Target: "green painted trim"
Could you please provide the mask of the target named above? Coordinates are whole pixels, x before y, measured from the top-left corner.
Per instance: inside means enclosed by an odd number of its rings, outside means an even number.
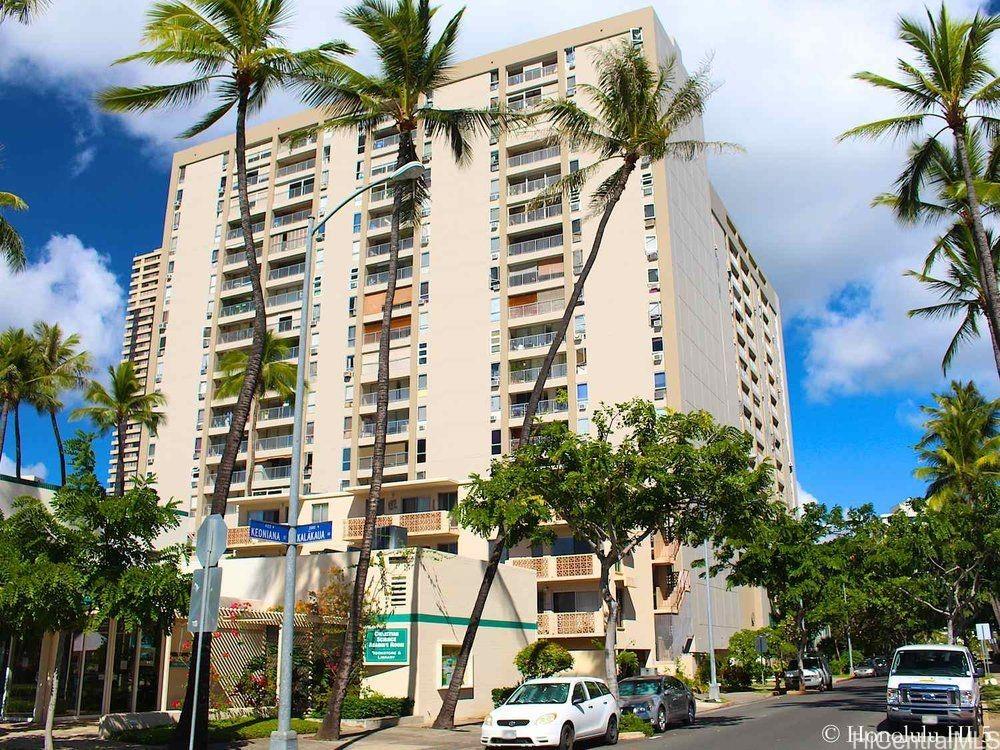
[[[384,619],[388,623],[418,623],[418,622],[464,626],[468,626],[471,618],[421,613],[404,613],[402,614],[390,614]],[[479,627],[527,630],[537,630],[537,623],[503,620],[481,619]]]
[[[6,481],[15,484],[40,488],[54,491],[59,489],[60,485],[37,480],[30,480],[9,475],[0,474],[0,481]]]

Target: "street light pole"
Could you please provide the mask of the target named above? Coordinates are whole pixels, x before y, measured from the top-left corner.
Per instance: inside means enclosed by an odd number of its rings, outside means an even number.
[[[328,212],[318,221],[310,215],[307,231],[304,264],[304,274],[300,315],[300,329],[294,404],[294,416],[290,473],[288,524],[288,542],[285,559],[283,608],[280,636],[278,716],[278,728],[270,735],[269,750],[297,750],[297,733],[291,729],[291,707],[293,672],[294,620],[298,547],[296,538],[300,501],[302,442],[305,419],[305,375],[308,359],[305,331],[311,308],[313,248],[316,235],[337,212],[359,195],[385,183],[397,183],[417,180],[426,170],[420,161],[411,161],[386,176],[359,187]]]
[[[852,645],[851,632],[849,622],[849,618],[846,630],[848,651],[849,653],[849,674],[853,676],[854,670],[853,650]],[[842,583],[843,591],[843,596],[845,604],[845,611],[846,609],[847,602],[846,587],[846,583]]]
[[[713,622],[711,595],[711,551],[710,542],[707,538],[704,543],[705,555],[705,582],[707,625],[707,643],[709,655],[710,668],[709,701],[717,702],[721,700],[719,685],[717,681],[717,673],[714,643]]]

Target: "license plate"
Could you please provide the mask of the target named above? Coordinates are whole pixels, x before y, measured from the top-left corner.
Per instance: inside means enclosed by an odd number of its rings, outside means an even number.
[[[938,717],[935,715],[923,715],[921,719],[923,725],[938,725]]]
[[[516,730],[512,729],[504,729],[501,733],[501,739],[515,739],[517,735]]]

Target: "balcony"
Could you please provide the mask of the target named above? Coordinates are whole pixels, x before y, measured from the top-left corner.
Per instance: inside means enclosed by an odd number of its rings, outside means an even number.
[[[508,223],[512,226],[534,223],[562,216],[563,211],[562,202],[557,203],[553,203],[529,210],[511,211],[508,215]]]
[[[559,232],[560,233],[513,243],[508,246],[507,253],[509,257],[539,252],[556,248],[562,250],[564,243],[563,233]]]
[[[288,234],[293,236],[277,242],[272,241],[269,257],[272,261],[276,255],[283,254],[290,254],[294,251],[300,251],[304,249],[307,241],[306,233],[306,229],[290,231]],[[299,236],[300,230],[302,234]]]
[[[237,252],[227,253],[224,258],[223,262],[224,268],[234,267],[246,264],[247,257],[245,251],[239,251]],[[258,262],[261,260],[261,253],[259,249],[256,255]]]
[[[508,319],[517,319],[545,315],[557,314],[561,316],[565,308],[565,299],[555,299],[515,306],[508,308]]]
[[[511,338],[509,342],[509,347],[510,351],[519,351],[540,348],[549,346],[555,338],[555,332],[547,332],[525,335]]]
[[[535,571],[539,581],[564,580],[583,580],[599,578],[600,572],[600,567],[595,554],[574,554],[566,555],[512,558],[508,561],[514,566]]]
[[[534,284],[540,284],[565,278],[564,269],[560,266],[559,268],[544,272],[540,272],[538,268],[532,268],[512,273],[508,277],[508,287],[516,287]]]
[[[398,146],[400,137],[398,133],[393,133],[373,140],[372,145],[372,151],[378,151]]]
[[[538,614],[538,636],[557,637],[599,636],[604,634],[605,629],[603,614],[599,612],[543,612]]]
[[[391,358],[389,362],[389,372],[390,378],[406,377],[410,375],[411,361],[410,356],[405,357]],[[360,371],[361,375],[361,381],[365,383],[372,382],[377,380],[378,372],[378,366],[376,361],[368,364],[363,364]]]
[[[291,475],[291,466],[289,464],[270,467],[264,466],[259,466],[255,472],[255,478],[263,482],[274,481],[282,481],[289,480]]]
[[[365,287],[375,286],[388,283],[389,275],[388,271],[381,272],[367,275],[365,283]],[[397,283],[401,281],[412,279],[413,273],[413,266],[402,266],[397,269]]]
[[[554,145],[518,154],[507,157],[507,165],[508,169],[514,169],[560,157],[561,151],[560,145]]]
[[[512,87],[528,83],[555,75],[558,71],[558,65],[554,63],[546,65],[528,68],[524,68],[521,72],[507,75],[507,86]]]
[[[669,541],[664,539],[659,533],[653,536],[652,560],[654,564],[672,564],[676,561],[681,545],[680,540]]]
[[[684,598],[691,588],[690,571],[682,570],[677,576],[666,595],[661,595],[658,589],[654,589],[654,614],[679,614]]]
[[[304,273],[305,263],[296,263],[287,266],[271,269],[268,274],[268,281],[274,281],[300,275]]]
[[[561,176],[558,172],[553,174],[547,174],[532,178],[527,178],[521,181],[508,183],[508,194],[513,197],[522,196],[551,187],[560,181]]]
[[[370,218],[368,222],[368,232],[378,232],[388,230],[391,228],[392,218],[391,214],[387,214],[387,215]]]
[[[221,291],[224,293],[236,290],[242,290],[242,289],[251,287],[251,279],[248,275],[226,280],[221,284]]]
[[[408,465],[408,454],[405,450],[396,452],[386,452],[384,460],[384,468],[394,468]],[[358,464],[358,472],[368,472],[372,470],[373,460],[372,456],[359,457]]]
[[[388,403],[396,403],[409,400],[410,396],[410,389],[407,387],[388,390]],[[377,403],[377,392],[362,393],[361,400],[361,407],[374,407]]]
[[[265,301],[267,309],[275,308],[290,304],[302,302],[302,289],[296,289],[295,291],[278,294],[267,297]]]
[[[276,155],[278,159],[285,159],[305,152],[310,149],[314,149],[318,139],[317,134],[312,134],[305,136],[297,137],[287,141],[280,146]]]
[[[209,458],[221,457],[224,451],[225,444],[223,441],[218,443],[214,443],[209,445],[206,455]],[[240,454],[245,453],[248,447],[248,442],[245,440],[241,442],[238,453]]]
[[[228,242],[238,239],[243,239],[243,230],[241,226],[228,230],[226,237],[227,242]],[[265,226],[265,221],[260,221],[252,224],[251,229],[252,234],[256,235],[258,233],[263,231]]]
[[[568,402],[555,399],[548,399],[537,402],[536,415],[539,416],[547,414],[566,413],[569,409]],[[515,403],[510,405],[510,415],[511,419],[519,419],[524,417],[528,403]]]
[[[229,331],[223,331],[218,334],[217,339],[217,344],[222,345],[230,344],[245,341],[250,341],[253,337],[253,331],[252,327],[245,328]]]
[[[266,422],[293,418],[295,413],[294,407],[290,405],[284,405],[282,406],[272,407],[261,409],[258,414],[258,422]]]
[[[389,337],[390,343],[410,338],[411,334],[411,326],[402,327],[390,329]],[[363,346],[378,344],[380,339],[380,331],[373,332],[364,334],[362,340]]]
[[[394,420],[389,420],[387,424],[387,435],[400,435],[408,432],[409,428],[409,419],[396,419]],[[374,438],[376,424],[372,421],[363,423],[360,432],[359,437],[364,438]]]
[[[410,537],[450,535],[459,533],[457,527],[452,525],[448,511],[426,511],[424,512],[408,513],[378,516],[376,520],[376,527],[397,526],[406,528]],[[363,537],[364,517],[344,519],[344,541],[354,541],[359,540]]]
[[[314,170],[316,165],[316,158],[310,158],[309,159],[278,168],[275,173],[275,178],[280,179],[287,176]]]
[[[292,435],[288,434],[256,439],[255,448],[256,452],[279,451],[291,448],[292,442]]]
[[[276,228],[286,226],[307,220],[312,212],[311,209],[304,209],[287,214],[274,216],[271,227]]]
[[[509,380],[511,384],[519,384],[534,383],[541,371],[541,366],[524,369],[511,371]],[[566,363],[554,363],[549,371],[548,379],[562,378],[567,376],[568,368]]]
[[[253,300],[248,300],[241,302],[232,304],[221,307],[219,311],[219,319],[223,318],[230,317],[247,313],[252,313],[254,310]]]
[[[368,247],[366,253],[367,259],[389,254],[390,246],[390,242],[382,242]],[[400,239],[400,253],[406,250],[412,250],[414,244],[414,240],[412,236]]]
[[[246,484],[247,472],[245,469],[233,471],[231,475],[231,488]],[[206,477],[204,485],[204,489],[207,490],[214,488],[217,476],[214,473]]]

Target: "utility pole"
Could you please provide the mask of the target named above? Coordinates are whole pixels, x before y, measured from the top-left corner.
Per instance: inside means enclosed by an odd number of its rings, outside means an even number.
[[[705,582],[707,625],[707,643],[709,655],[710,670],[709,701],[717,702],[721,700],[719,685],[717,681],[717,673],[714,643],[711,584],[711,551],[710,542],[707,538],[704,543],[705,555]]]
[[[854,668],[854,662],[849,618],[848,617],[846,630],[847,636],[847,641],[849,656],[849,674],[853,676]],[[846,589],[846,583],[842,583],[845,606],[846,611],[847,600]]]

